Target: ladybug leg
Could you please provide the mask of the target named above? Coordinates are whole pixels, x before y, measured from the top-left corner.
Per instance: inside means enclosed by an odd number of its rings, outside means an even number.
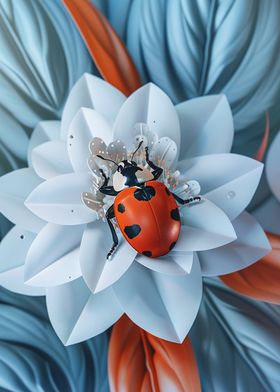
[[[104,178],[104,182],[103,183],[99,189],[100,192],[106,195],[115,196],[119,193],[112,187],[114,186],[108,186],[109,179],[106,175],[102,169],[100,169],[100,172],[103,178]]]
[[[192,203],[193,202],[197,202],[201,201],[201,196],[194,196],[187,199],[183,199],[179,197],[179,196],[173,193],[172,194],[173,196],[177,202],[183,205]]]
[[[107,211],[106,214],[106,218],[112,235],[113,243],[113,244],[108,254],[107,255],[107,260],[111,259],[111,257],[113,254],[115,250],[118,245],[118,238],[113,224],[111,220],[115,217],[113,204]]]
[[[102,176],[104,180],[103,185],[102,183],[102,187],[107,186],[109,181],[109,177],[106,177],[108,176],[104,173],[103,169],[99,169],[100,173]]]
[[[155,164],[150,160],[149,155],[148,147],[145,147],[146,157],[146,161],[151,168],[153,169],[152,173],[155,181],[156,180],[162,175],[163,169]]]

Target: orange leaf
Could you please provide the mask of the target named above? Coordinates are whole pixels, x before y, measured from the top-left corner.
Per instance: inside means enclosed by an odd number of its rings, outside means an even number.
[[[267,148],[269,136],[270,126],[269,114],[267,112],[266,114],[266,119],[264,135],[260,146],[254,158],[257,160],[262,161],[263,158],[265,154]]]
[[[256,299],[277,304],[280,304],[280,284],[279,286],[280,278],[280,236],[269,233],[267,235],[272,247],[272,251],[258,262],[240,271],[226,275],[221,276],[220,279],[228,286],[240,293]]]
[[[70,13],[79,30],[92,57],[95,63],[97,68],[104,79],[128,96],[141,85],[140,78],[131,58],[121,40],[106,19],[89,1],[85,0],[74,1],[72,0],[62,0]]]
[[[110,389],[113,392],[158,392],[163,391],[186,392],[197,392],[201,391],[199,377],[195,359],[190,341],[187,337],[182,344],[172,343],[155,337],[146,332],[138,327],[129,320],[127,316],[123,316],[114,326],[110,340],[108,361]]]

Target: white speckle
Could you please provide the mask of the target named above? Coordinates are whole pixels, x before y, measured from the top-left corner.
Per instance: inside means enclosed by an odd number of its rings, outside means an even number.
[[[233,199],[236,195],[237,194],[233,191],[229,191],[226,196],[227,199]]]

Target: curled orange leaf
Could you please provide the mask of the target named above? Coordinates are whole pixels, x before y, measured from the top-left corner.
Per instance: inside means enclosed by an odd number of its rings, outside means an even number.
[[[279,286],[280,278],[280,236],[269,233],[267,233],[268,238],[272,247],[272,251],[258,262],[240,271],[219,277],[224,283],[236,291],[244,295],[260,300],[276,304],[280,304],[280,284]]]
[[[97,68],[104,79],[116,87],[126,95],[129,95],[141,85],[140,78],[131,58],[121,40],[103,15],[87,0],[81,0],[77,1],[69,0],[62,0],[71,15],[79,30],[92,57],[95,63]]]
[[[187,337],[182,344],[172,343],[155,337],[146,332],[138,327],[129,320],[127,316],[123,316],[115,325],[110,339],[109,354],[108,360],[109,374],[110,390],[114,392],[155,392],[166,391],[183,392],[187,391],[192,392],[198,392],[201,390],[198,372],[195,359],[190,341]]]
[[[270,114],[266,113],[266,117],[265,128],[263,138],[260,146],[254,157],[257,160],[262,161],[266,151],[268,144],[269,137],[270,125],[269,115]]]

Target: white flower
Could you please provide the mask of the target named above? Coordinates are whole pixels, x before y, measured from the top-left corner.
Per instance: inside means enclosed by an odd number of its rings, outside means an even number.
[[[112,325],[124,312],[138,325],[156,336],[175,342],[183,341],[197,315],[202,293],[202,276],[219,275],[242,269],[264,256],[270,249],[266,236],[257,222],[244,210],[250,201],[259,182],[263,167],[261,163],[246,157],[230,153],[233,136],[233,120],[226,97],[221,95],[203,97],[184,102],[174,107],[166,94],[153,84],[145,85],[126,99],[119,91],[99,78],[85,74],[73,88],[65,106],[61,122],[51,121],[39,123],[31,137],[29,151],[29,167],[7,174],[0,179],[0,196],[1,212],[16,225],[2,241],[0,249],[0,284],[16,292],[38,295],[46,293],[48,311],[52,324],[61,340],[66,344],[75,343],[100,333]],[[106,145],[122,141],[128,154],[134,149],[139,137],[149,146],[155,160],[163,155],[158,143],[160,139],[169,153],[164,155],[165,175],[162,177],[167,185],[182,195],[189,185],[195,194],[200,190],[204,201],[180,208],[182,225],[179,239],[175,247],[166,256],[154,259],[138,254],[119,233],[120,244],[111,260],[107,261],[106,256],[112,244],[111,233],[99,209],[93,211],[84,204],[81,195],[87,193],[94,201],[99,200],[104,211],[114,202],[112,198],[103,199],[95,190],[99,183],[98,176],[93,180],[96,161],[88,168],[89,146],[92,141],[100,143],[104,141],[104,154]],[[117,154],[113,147],[107,155]],[[91,158],[95,159],[95,152],[91,150]]]

